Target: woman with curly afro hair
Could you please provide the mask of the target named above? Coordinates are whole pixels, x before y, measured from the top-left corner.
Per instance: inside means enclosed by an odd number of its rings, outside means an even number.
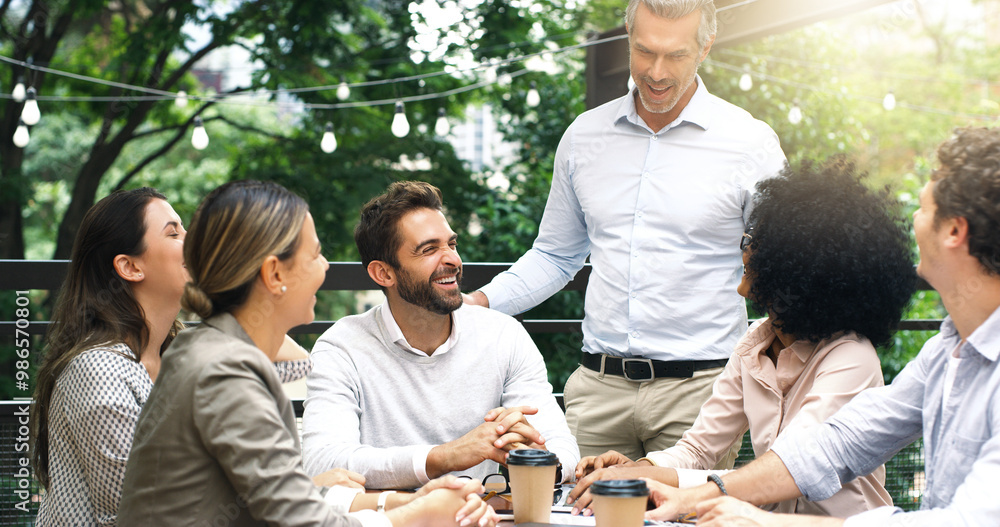
[[[710,470],[749,429],[755,455],[764,454],[783,431],[822,422],[861,391],[884,384],[876,346],[888,343],[914,290],[916,281],[909,227],[889,190],[870,190],[854,165],[840,157],[821,164],[805,163],[759,183],[755,203],[742,244],[745,272],[737,291],[767,316],[755,322],[740,341],[693,426],[675,446],[634,462],[613,451],[581,461],[579,475],[589,468],[622,464],[627,467],[597,470],[579,482],[585,486],[595,479],[645,476],[681,488],[699,486],[720,472]],[[802,497],[773,505],[775,511],[844,517],[892,503],[883,486],[885,473],[882,466],[873,473],[844,485],[842,490],[827,500],[811,502]],[[670,496],[680,504],[695,496],[676,491]],[[576,507],[583,508],[590,499],[581,498]]]

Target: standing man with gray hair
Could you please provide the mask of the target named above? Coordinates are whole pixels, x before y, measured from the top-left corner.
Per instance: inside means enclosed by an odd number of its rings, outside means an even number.
[[[611,448],[636,460],[649,451],[670,448],[692,424],[739,338],[748,328],[744,301],[735,291],[743,272],[739,248],[756,181],[778,173],[786,162],[774,131],[744,111],[710,94],[696,72],[710,50],[716,34],[715,6],[711,0],[629,0],[625,21],[629,37],[630,75],[636,86],[629,94],[580,115],[566,131],[557,150],[551,190],[534,245],[514,266],[477,292],[466,295],[466,301],[512,314],[530,309],[564,287],[590,257],[592,268],[586,296],[582,363],[565,386],[567,420],[584,456],[601,454]],[[735,451],[722,465],[732,467]]]

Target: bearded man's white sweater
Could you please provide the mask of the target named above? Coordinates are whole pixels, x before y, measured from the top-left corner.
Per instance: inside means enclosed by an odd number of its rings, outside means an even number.
[[[334,468],[345,468],[365,475],[367,488],[415,488],[428,481],[421,465],[432,447],[457,439],[484,422],[483,418],[492,408],[527,405],[539,408],[538,414],[526,417],[546,441],[545,447],[558,456],[568,479],[580,458],[579,449],[554,398],[542,356],[522,326],[512,317],[478,306],[465,305],[453,312],[453,345],[446,353],[420,356],[402,348],[389,337],[381,312],[385,303],[359,315],[345,317],[324,333],[314,346],[303,420],[303,457],[306,470],[312,476]],[[457,473],[479,478],[497,471],[497,463],[488,461]]]

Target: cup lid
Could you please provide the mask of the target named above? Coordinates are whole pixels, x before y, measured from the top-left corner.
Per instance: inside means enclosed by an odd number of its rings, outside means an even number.
[[[558,464],[558,459],[556,455],[548,451],[537,449],[516,449],[509,452],[507,460],[507,465],[530,466],[553,466]]]
[[[647,485],[644,481],[636,479],[630,479],[626,480],[602,480],[596,481],[591,485],[590,490],[592,494],[596,495],[620,497],[633,497],[648,496],[649,492]]]

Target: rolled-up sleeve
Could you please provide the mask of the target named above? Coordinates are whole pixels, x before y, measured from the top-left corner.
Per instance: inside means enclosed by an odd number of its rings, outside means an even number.
[[[807,499],[815,501],[828,498],[840,490],[842,484],[872,472],[905,446],[920,437],[922,430],[922,407],[927,365],[920,355],[897,376],[893,385],[866,390],[853,399],[822,424],[785,431],[776,441],[772,449],[781,459],[793,477],[799,489]]]

